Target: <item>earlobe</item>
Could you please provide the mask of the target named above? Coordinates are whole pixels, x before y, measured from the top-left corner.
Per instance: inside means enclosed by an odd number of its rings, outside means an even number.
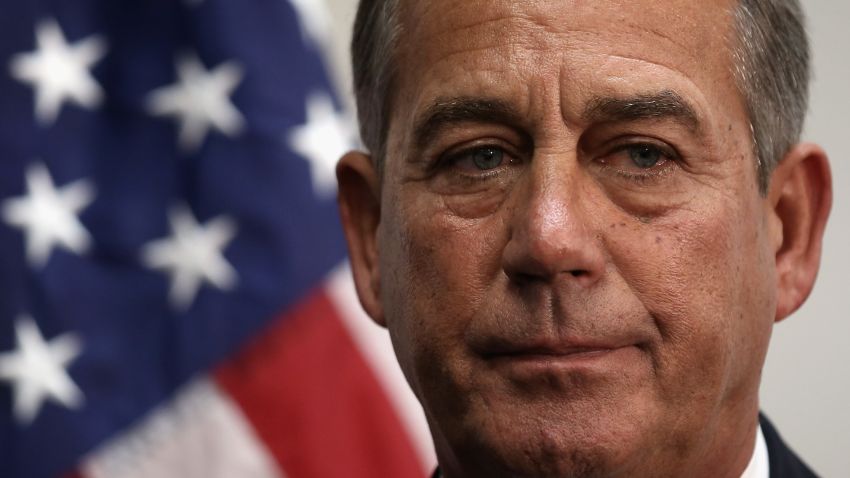
[[[777,222],[770,230],[774,240],[777,281],[777,305],[775,321],[780,321],[800,307],[812,290],[820,263],[823,236],[832,201],[832,185],[829,164],[825,152],[817,145],[805,143],[793,147],[773,172],[768,193],[768,199],[773,208],[773,220]]]
[[[377,228],[380,223],[380,190],[378,174],[369,156],[359,152],[349,152],[339,160],[336,170],[339,188],[338,201],[343,229],[347,240],[349,254],[355,285],[361,304],[369,316],[379,325],[386,326],[380,299],[380,276],[378,264]]]

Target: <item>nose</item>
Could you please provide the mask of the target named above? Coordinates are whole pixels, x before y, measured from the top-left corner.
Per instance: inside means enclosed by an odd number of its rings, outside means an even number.
[[[542,167],[532,173],[517,199],[510,218],[511,237],[503,252],[502,268],[513,282],[522,285],[532,282],[542,282],[552,284],[565,282],[581,287],[589,287],[598,281],[603,274],[605,262],[601,241],[593,232],[592,218],[602,212],[586,204],[590,199],[580,191],[581,172],[577,163],[565,164],[562,158],[556,158],[556,167]]]

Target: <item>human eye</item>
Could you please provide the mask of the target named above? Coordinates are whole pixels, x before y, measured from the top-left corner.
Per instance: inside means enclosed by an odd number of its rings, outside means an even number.
[[[617,145],[607,154],[598,160],[605,170],[609,170],[615,174],[626,179],[637,181],[646,181],[658,178],[672,172],[677,164],[678,156],[674,149],[666,145],[657,142],[642,141],[638,142],[628,142]]]
[[[505,160],[506,155],[504,150],[496,146],[488,146],[476,147],[452,154],[448,158],[448,162],[453,166],[467,171],[474,172],[480,171],[484,172],[492,170],[502,165]]]
[[[516,157],[507,151],[504,147],[497,145],[484,144],[470,147],[446,154],[440,162],[442,167],[451,170],[456,174],[471,179],[485,179],[497,175],[503,170],[517,163]]]
[[[460,142],[433,157],[427,173],[429,187],[433,192],[446,196],[466,197],[470,200],[476,200],[485,197],[492,199],[506,192],[521,174],[527,153],[523,153],[524,149],[506,141],[490,137],[485,137],[476,140]]]

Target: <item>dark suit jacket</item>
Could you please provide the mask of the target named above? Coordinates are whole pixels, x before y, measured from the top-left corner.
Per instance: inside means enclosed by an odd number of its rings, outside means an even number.
[[[803,463],[791,449],[787,447],[770,421],[764,415],[760,414],[759,420],[765,440],[768,451],[770,474],[770,478],[817,478],[817,475]],[[441,474],[439,468],[432,474],[432,478],[441,478]]]
[[[770,474],[770,478],[815,478],[818,476],[802,462],[797,456],[781,439],[778,433],[771,423],[764,415],[760,415],[759,420],[768,450]]]

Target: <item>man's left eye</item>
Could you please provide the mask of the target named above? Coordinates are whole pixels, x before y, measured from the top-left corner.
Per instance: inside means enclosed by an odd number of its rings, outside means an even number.
[[[679,156],[673,147],[653,142],[644,142],[636,141],[616,146],[607,154],[598,159],[599,164],[606,170],[619,176],[631,180],[646,180],[659,177],[673,171],[673,167],[678,161]]]
[[[628,146],[626,150],[633,164],[641,169],[648,169],[653,167],[665,160],[665,155],[656,147],[649,145],[636,145],[634,146]]]
[[[665,170],[677,156],[673,149],[650,143],[632,143],[620,146],[600,161],[604,164],[622,174],[630,176],[652,174]]]

